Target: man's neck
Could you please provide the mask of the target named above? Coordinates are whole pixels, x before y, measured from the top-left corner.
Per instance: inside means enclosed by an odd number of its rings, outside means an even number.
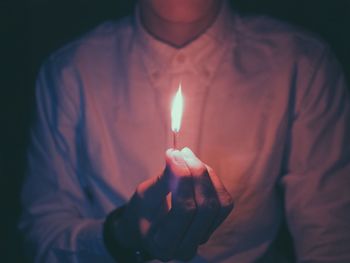
[[[209,28],[215,21],[220,9],[221,5],[217,5],[215,10],[206,16],[199,19],[190,23],[173,22],[162,18],[158,16],[152,12],[146,12],[141,7],[141,21],[146,30],[152,35],[156,38],[166,43],[178,48],[182,47],[194,40]]]

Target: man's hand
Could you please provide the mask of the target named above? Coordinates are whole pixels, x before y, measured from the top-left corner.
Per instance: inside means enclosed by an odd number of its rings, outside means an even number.
[[[151,257],[165,261],[173,259],[188,260],[195,256],[198,246],[206,242],[214,231],[230,213],[233,207],[233,203],[230,195],[212,169],[200,161],[187,147],[180,151],[171,149],[166,152],[166,168],[162,175],[148,180],[139,185],[135,193],[127,205],[115,230],[116,239],[126,247],[147,252]]]

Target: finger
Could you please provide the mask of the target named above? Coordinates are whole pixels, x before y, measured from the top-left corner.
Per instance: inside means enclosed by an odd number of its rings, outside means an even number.
[[[234,204],[231,196],[226,189],[220,179],[215,173],[212,168],[206,165],[208,172],[208,174],[215,189],[218,196],[219,204],[219,212],[215,220],[212,225],[208,230],[201,242],[201,244],[206,243],[212,234],[223,222],[231,212],[233,210]]]
[[[143,233],[147,231],[153,221],[158,221],[163,215],[169,211],[169,208],[167,204],[166,200],[169,195],[170,189],[170,168],[167,164],[165,168],[161,175],[150,178],[139,184],[134,194],[128,204],[125,214],[129,218],[138,218],[141,229],[145,229]]]
[[[218,196],[210,178],[206,167],[204,163],[196,157],[190,149],[184,148],[182,152],[185,161],[193,177],[194,182],[194,186],[195,200],[198,207],[205,208],[214,208],[218,207],[219,203]]]
[[[218,195],[218,197],[221,207],[226,208],[232,210],[233,206],[233,201],[231,196],[227,190],[226,189],[221,180],[216,174],[212,168],[206,165],[207,170],[212,183]]]
[[[179,151],[173,151],[168,157],[167,164],[170,168],[170,172],[173,173],[172,176],[177,178],[176,186],[172,191],[171,209],[159,224],[154,226],[152,241],[150,250],[158,258],[165,261],[171,259],[182,240],[196,212],[196,204],[194,198],[192,177],[188,168]]]
[[[195,254],[198,246],[205,237],[204,235],[208,232],[210,227],[214,224],[220,210],[220,203],[218,199],[218,196],[209,176],[206,166],[194,155],[190,149],[185,148],[181,151],[185,161],[193,177],[194,192],[197,208],[195,216],[181,244],[176,253],[176,258],[182,260],[190,260]]]
[[[182,154],[179,150],[169,149],[166,152],[166,163],[167,165],[170,169],[172,173],[173,174],[170,175],[179,177],[180,176],[187,176],[189,175],[189,171],[185,161]]]
[[[135,194],[138,201],[142,203],[145,208],[150,209],[158,209],[159,205],[161,204],[168,194],[170,190],[169,184],[169,179],[168,172],[166,167],[161,175],[153,177],[141,183],[137,186]]]
[[[181,153],[186,164],[189,169],[194,176],[201,176],[207,169],[203,162],[196,156],[195,155],[189,148],[186,147],[181,150]]]
[[[151,227],[152,222],[156,220],[162,216],[162,211],[164,215],[164,213],[166,196],[168,188],[163,180],[162,182],[161,176],[153,177],[141,183],[137,188],[134,194],[128,203],[125,210],[123,214],[123,221],[128,225],[132,225],[132,232],[136,241],[137,237],[145,237],[149,231]]]
[[[205,179],[201,178],[194,178],[194,186],[198,189],[194,191],[196,196],[201,196],[198,198],[196,198],[196,212],[188,229],[182,241],[175,254],[175,258],[177,259],[186,261],[191,259],[196,253],[198,247],[206,237],[206,233],[207,234],[217,218],[220,211],[220,207],[213,188],[209,186]],[[209,198],[204,199],[202,196],[204,191]],[[202,177],[208,177],[208,175],[204,175]],[[202,201],[197,202],[197,199]],[[204,188],[208,188],[204,190]]]
[[[178,153],[173,154],[174,150],[170,149],[166,152],[166,166],[162,174],[148,179],[138,185],[135,195],[134,199],[137,199],[138,202],[142,202],[143,206],[148,210],[154,210],[159,208],[163,201],[169,193],[174,184],[174,178],[173,173],[170,169],[177,169],[177,167],[171,167],[175,161],[173,159],[178,157],[174,157],[174,155],[178,155]]]

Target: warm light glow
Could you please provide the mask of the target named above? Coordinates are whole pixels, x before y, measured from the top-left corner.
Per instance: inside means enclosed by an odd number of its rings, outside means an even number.
[[[174,99],[173,100],[171,113],[172,127],[172,131],[175,132],[179,132],[181,126],[181,122],[183,111],[183,99],[181,87],[181,82],[179,86],[179,87]]]

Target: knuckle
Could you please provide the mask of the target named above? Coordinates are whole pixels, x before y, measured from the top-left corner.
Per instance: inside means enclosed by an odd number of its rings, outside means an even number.
[[[234,207],[234,203],[232,201],[229,203],[225,203],[227,204],[222,205],[221,210],[227,215],[232,211]]]
[[[222,194],[221,197],[221,203],[222,207],[229,207],[233,206],[233,202],[234,203],[232,198],[231,195],[226,192]]]
[[[192,214],[190,213],[195,213],[197,209],[197,206],[194,200],[186,200],[184,203],[184,207],[183,205],[185,212]]]
[[[210,210],[218,210],[220,208],[220,204],[218,200],[216,198],[212,198],[206,201],[206,207]]]
[[[195,201],[191,199],[187,200],[180,201],[178,206],[176,206],[176,209],[187,214],[192,214],[196,213],[197,207],[197,206]]]
[[[197,210],[203,210],[207,212],[214,212],[220,209],[220,205],[219,201],[215,198],[211,198],[207,199],[204,199],[200,204],[199,202]]]
[[[141,198],[143,197],[145,193],[146,184],[147,183],[143,182],[141,183],[136,187],[135,194],[137,197]]]

